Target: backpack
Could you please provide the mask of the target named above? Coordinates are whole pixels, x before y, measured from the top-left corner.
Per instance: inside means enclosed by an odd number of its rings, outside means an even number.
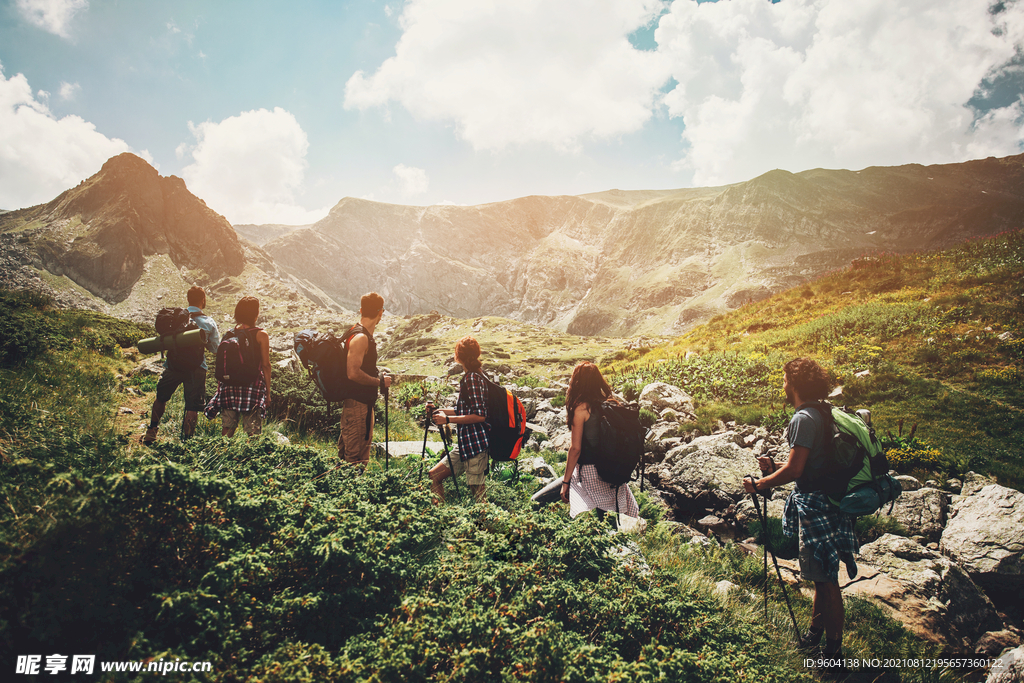
[[[896,498],[903,492],[899,482],[888,474],[889,464],[884,451],[876,436],[867,411],[862,411],[866,417],[845,407],[836,407],[827,402],[807,406],[816,409],[823,418],[826,435],[822,473],[808,480],[808,490],[824,492],[832,505],[844,513],[859,516],[874,514],[889,502],[891,511]]]
[[[642,462],[644,451],[644,445],[648,429],[639,422],[639,407],[635,404],[623,404],[612,401],[606,401],[598,407],[599,425],[599,436],[597,448],[587,454],[594,462],[598,474],[603,481],[616,488],[632,480],[634,472]]]
[[[484,375],[486,390],[487,415],[486,420],[489,426],[489,458],[495,462],[516,461],[527,437],[526,419],[525,410],[521,402],[511,391],[492,381]]]
[[[331,332],[323,333],[312,330],[305,330],[295,334],[293,349],[326,401],[331,402],[339,402],[347,398],[354,398],[365,403],[372,404],[376,398],[377,387],[372,387],[354,382],[348,378],[347,369],[348,342],[353,335],[364,330],[361,326],[357,325],[349,329],[341,338],[336,338]]]
[[[225,384],[236,386],[246,386],[256,384],[262,371],[262,355],[255,334],[262,328],[251,328],[249,329],[232,329],[225,333],[218,347],[215,368],[216,379]]]
[[[156,315],[155,326],[157,333],[160,337],[177,335],[183,332],[199,328],[189,310],[178,307],[166,307],[159,310]],[[168,350],[166,354],[169,365],[181,370],[194,370],[200,367],[204,359],[204,350],[202,346],[192,348],[174,349]]]

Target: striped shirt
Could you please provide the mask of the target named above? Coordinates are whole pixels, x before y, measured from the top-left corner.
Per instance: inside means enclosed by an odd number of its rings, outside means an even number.
[[[487,391],[483,375],[478,371],[472,371],[465,374],[460,384],[460,390],[455,415],[475,415],[487,417]],[[477,455],[488,449],[489,443],[489,425],[485,422],[457,425],[458,441],[460,459],[464,461]]]

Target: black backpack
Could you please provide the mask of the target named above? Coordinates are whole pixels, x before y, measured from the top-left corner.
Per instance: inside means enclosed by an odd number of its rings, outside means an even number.
[[[336,338],[331,332],[323,333],[312,330],[306,330],[296,333],[293,348],[300,361],[327,402],[339,402],[347,398],[354,398],[369,405],[375,401],[377,388],[357,383],[348,378],[347,369],[348,342],[354,334],[366,331],[359,325],[355,325],[340,338]]]
[[[648,429],[641,424],[639,418],[639,407],[635,404],[623,404],[612,401],[606,401],[597,407],[599,423],[599,437],[597,447],[588,453],[588,457],[592,460],[601,479],[613,487],[618,487],[635,478],[633,475],[643,460],[645,441]]]
[[[232,329],[225,333],[218,347],[215,372],[217,381],[234,386],[246,386],[256,384],[262,370],[262,355],[255,335],[262,328],[251,328],[249,329]]]
[[[489,458],[495,462],[516,461],[527,437],[526,419],[525,410],[520,400],[504,387],[492,381],[481,373],[485,381],[487,412],[486,421],[489,426]]]
[[[176,335],[183,332],[199,328],[189,310],[178,307],[167,307],[159,310],[156,316],[155,325],[156,331],[159,336]],[[194,370],[200,367],[204,359],[204,346],[192,347],[194,348],[173,349],[166,352],[168,365],[181,370]]]

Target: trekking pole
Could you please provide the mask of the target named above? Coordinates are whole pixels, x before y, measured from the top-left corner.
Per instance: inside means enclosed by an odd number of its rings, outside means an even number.
[[[438,429],[441,436],[448,464],[457,493],[459,492],[458,480],[455,474],[450,452],[451,438],[444,427],[438,424]]]
[[[764,560],[765,590],[765,611],[767,620],[768,587],[767,576],[767,556],[770,551],[770,547],[767,518],[767,493],[763,494],[765,499],[763,512],[760,506],[756,492],[750,494],[762,526],[762,530],[765,556]],[[772,559],[784,596],[788,611],[792,621],[797,642],[800,638],[800,632],[791,605],[785,583],[782,578],[780,569],[776,555],[772,551]],[[756,483],[758,479],[752,475],[747,476],[754,484],[755,492],[757,489]]]
[[[425,426],[421,456],[419,479],[422,480],[424,463],[426,456],[426,446],[431,422],[431,418],[434,407],[432,403],[428,403],[424,408],[425,418]]]
[[[386,472],[389,468],[389,389],[386,384],[382,381],[383,389],[383,393],[385,400],[385,441],[386,463]]]

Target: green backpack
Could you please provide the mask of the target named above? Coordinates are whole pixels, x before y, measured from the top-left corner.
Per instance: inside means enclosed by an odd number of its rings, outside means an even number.
[[[870,412],[865,410],[855,412],[845,407],[839,408],[825,401],[807,406],[819,412],[825,425],[825,434],[832,437],[826,439],[823,465],[814,476],[801,483],[801,490],[825,492],[830,502],[842,512],[857,516],[873,514],[890,502],[890,514],[895,500],[902,492],[899,482],[889,475],[889,463],[871,425]]]

